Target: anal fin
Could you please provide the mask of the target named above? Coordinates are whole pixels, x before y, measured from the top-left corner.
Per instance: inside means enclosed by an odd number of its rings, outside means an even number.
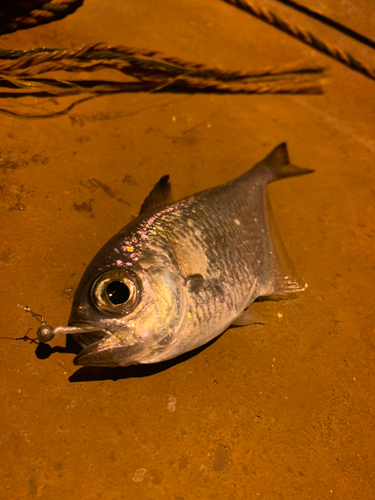
[[[263,324],[265,323],[261,317],[257,314],[249,310],[251,308],[247,308],[243,313],[242,315],[241,315],[232,322],[231,326],[244,326],[254,324]]]
[[[258,297],[255,301],[256,302],[274,301],[277,302],[283,300],[289,300],[296,299],[297,295],[293,292],[290,292],[286,293],[275,293]]]
[[[268,230],[270,237],[270,250],[272,257],[270,262],[271,266],[271,281],[272,285],[268,291],[264,294],[270,300],[279,300],[289,298],[295,298],[295,292],[304,291],[308,286],[305,281],[298,276],[286,250],[275,223],[273,214],[269,200],[268,192],[266,194],[266,215]]]

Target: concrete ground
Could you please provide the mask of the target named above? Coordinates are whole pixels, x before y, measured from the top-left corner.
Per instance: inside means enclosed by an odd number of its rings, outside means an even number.
[[[58,22],[0,37],[1,48],[23,49],[42,46],[75,48],[85,43],[103,42],[155,49],[171,55],[224,68],[247,69],[297,60],[324,64],[330,67],[330,79],[324,96],[137,94],[107,96],[86,102],[60,118],[33,120],[14,118],[1,114],[0,179],[1,240],[0,255],[2,338],[34,337],[38,323],[16,305],[28,305],[54,326],[67,324],[74,287],[96,251],[131,218],[161,174],[170,173],[176,199],[231,179],[247,170],[280,142],[287,141],[293,163],[317,170],[313,175],[276,183],[269,188],[276,222],[295,267],[310,286],[293,301],[258,303],[253,306],[266,320],[266,324],[229,330],[209,347],[179,363],[145,370],[76,370],[61,338],[52,341],[53,350],[36,350],[36,343],[0,339],[0,447],[0,497],[4,499],[142,499],[147,500],[246,499],[374,499],[375,486],[375,428],[374,229],[375,82],[347,69],[280,32],[218,0],[190,1],[128,2],[88,0],[74,14]],[[371,37],[374,31],[373,5],[367,1],[303,2]],[[257,0],[257,5],[270,6],[290,20],[351,51],[368,62],[374,60],[372,51],[278,4]],[[62,109],[70,100],[65,98],[51,101],[1,99],[0,108],[36,113],[46,109]],[[94,178],[110,188],[110,192],[89,180]]]

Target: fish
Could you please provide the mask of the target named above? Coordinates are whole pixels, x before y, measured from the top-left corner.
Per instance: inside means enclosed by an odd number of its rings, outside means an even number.
[[[250,305],[258,298],[287,298],[307,288],[306,283],[295,275],[280,240],[274,234],[272,218],[268,209],[267,184],[280,179],[311,173],[311,169],[298,167],[290,163],[286,144],[282,143],[244,174],[234,180],[173,202],[169,175],[162,176],[143,203],[138,216],[111,238],[99,251],[87,267],[75,292],[68,327],[57,327],[64,333],[71,333],[82,348],[73,361],[75,365],[113,367],[156,363],[172,359],[200,347],[221,334],[231,326],[249,325],[260,321],[251,311]]]

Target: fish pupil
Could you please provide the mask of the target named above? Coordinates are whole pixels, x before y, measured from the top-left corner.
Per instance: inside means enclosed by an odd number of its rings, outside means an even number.
[[[106,289],[107,294],[109,299],[112,304],[117,305],[126,303],[129,299],[130,295],[130,290],[128,286],[124,283],[120,281],[114,281],[109,283]]]

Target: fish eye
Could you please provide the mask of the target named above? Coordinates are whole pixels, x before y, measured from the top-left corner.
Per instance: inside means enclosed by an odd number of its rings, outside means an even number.
[[[124,282],[120,281],[111,281],[107,286],[106,291],[109,299],[112,304],[117,305],[126,303],[130,297],[130,290],[128,286]]]
[[[141,293],[141,287],[137,277],[121,270],[110,270],[99,276],[94,282],[91,289],[91,296],[95,306],[102,312],[112,314],[123,315],[132,311],[139,302]]]

